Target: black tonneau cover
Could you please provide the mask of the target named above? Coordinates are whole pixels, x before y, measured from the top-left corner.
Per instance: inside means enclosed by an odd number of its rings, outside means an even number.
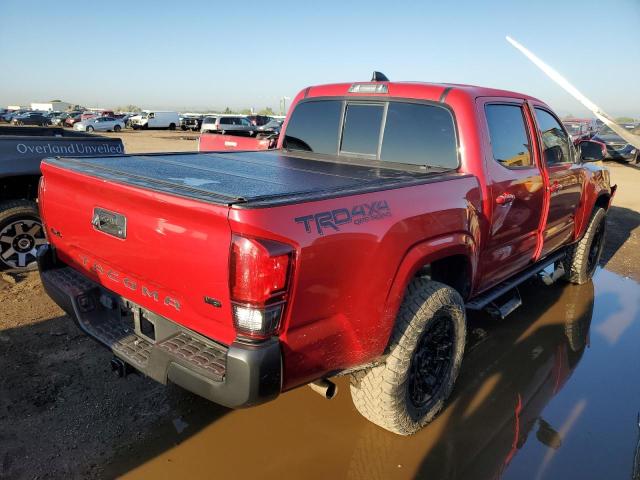
[[[436,181],[442,178],[443,173],[424,173],[302,158],[280,151],[257,152],[181,153],[170,153],[81,158],[46,158],[46,163],[107,180],[218,204],[258,207],[306,201]]]

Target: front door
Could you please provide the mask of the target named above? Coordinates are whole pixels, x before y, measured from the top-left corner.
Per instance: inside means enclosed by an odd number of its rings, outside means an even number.
[[[486,159],[487,182],[490,186],[489,199],[490,231],[480,259],[482,275],[478,288],[483,290],[496,284],[522,269],[533,260],[538,247],[539,230],[543,212],[545,196],[543,174],[534,154],[533,141],[533,122],[524,100],[510,99],[482,99],[479,107],[483,109],[486,120],[485,139],[491,147],[484,150],[492,152],[492,156]]]
[[[575,227],[575,214],[581,199],[584,180],[582,170],[576,160],[577,156],[570,137],[560,122],[552,113],[542,106],[534,106],[542,159],[548,178],[547,190],[549,194],[549,204],[545,226],[543,230],[542,250],[540,256],[542,258],[573,240]]]

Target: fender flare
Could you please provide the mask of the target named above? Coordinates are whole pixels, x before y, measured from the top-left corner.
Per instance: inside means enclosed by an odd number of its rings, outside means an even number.
[[[380,334],[386,339],[390,338],[397,314],[404,297],[404,293],[410,281],[421,268],[437,260],[456,255],[461,255],[467,257],[469,261],[471,280],[473,285],[477,268],[477,249],[475,241],[469,233],[460,232],[432,238],[414,245],[405,253],[395,274],[385,300],[385,304],[380,326],[381,330]]]
[[[578,241],[582,238],[587,229],[591,216],[598,205],[602,204],[602,199],[606,198],[606,210],[608,210],[615,194],[616,189],[615,185],[609,189],[601,189],[597,194],[594,201],[590,204],[590,208],[584,208],[582,213],[581,220],[579,227],[576,224],[575,240]]]

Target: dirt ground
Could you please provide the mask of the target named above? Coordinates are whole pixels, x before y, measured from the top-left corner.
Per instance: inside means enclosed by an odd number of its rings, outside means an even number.
[[[36,272],[31,274],[0,277],[0,478],[100,478],[111,475],[110,460],[124,457],[132,444],[159,441],[164,430],[152,427],[167,418],[174,419],[172,425],[178,433],[182,429],[181,418],[195,410],[209,422],[224,414],[226,410],[173,387],[163,387],[136,374],[124,381],[110,374],[110,353],[85,336],[44,293]],[[610,163],[612,180],[619,188],[609,218],[607,243],[602,262],[608,271],[640,281],[640,170]],[[120,133],[128,153],[163,151],[197,151],[196,134],[179,132],[127,132]]]

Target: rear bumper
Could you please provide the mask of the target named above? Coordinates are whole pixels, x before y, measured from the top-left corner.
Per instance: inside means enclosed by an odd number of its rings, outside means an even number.
[[[280,342],[275,338],[256,344],[234,342],[229,346],[224,346],[134,304],[98,284],[57,260],[54,249],[48,245],[41,248],[38,253],[38,264],[43,285],[49,296],[70,315],[84,332],[111,350],[114,355],[144,374],[163,384],[169,381],[216,403],[233,408],[253,406],[276,398],[281,391],[282,373],[282,357]]]

